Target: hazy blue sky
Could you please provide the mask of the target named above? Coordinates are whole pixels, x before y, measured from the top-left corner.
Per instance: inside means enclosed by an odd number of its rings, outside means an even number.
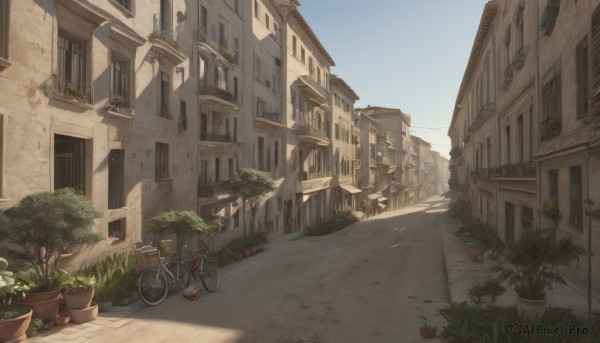
[[[360,98],[357,107],[372,105],[400,108],[403,112],[411,115],[414,134],[432,143],[432,148],[447,157],[450,149],[450,143],[447,132],[458,91],[486,0],[300,0],[300,10],[336,63],[332,72],[340,76],[356,91]],[[439,130],[421,129],[417,127],[444,128]]]

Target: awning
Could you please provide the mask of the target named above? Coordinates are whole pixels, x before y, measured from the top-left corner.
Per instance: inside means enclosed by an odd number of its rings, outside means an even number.
[[[378,198],[383,196],[384,195],[380,192],[377,192],[367,196],[368,200],[374,200]]]
[[[377,200],[380,202],[386,201],[389,199],[385,197],[379,197]]]
[[[380,203],[379,205],[378,203],[378,207],[383,210],[384,209],[386,208],[386,205]]]
[[[363,192],[359,189],[351,185],[340,185],[339,187],[348,192],[352,194],[360,193]]]

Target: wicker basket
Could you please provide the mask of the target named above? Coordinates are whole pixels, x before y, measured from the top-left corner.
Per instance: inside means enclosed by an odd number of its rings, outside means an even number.
[[[158,267],[159,261],[159,251],[155,248],[150,246],[146,246],[139,249],[136,249],[135,254],[137,270],[141,271]]]

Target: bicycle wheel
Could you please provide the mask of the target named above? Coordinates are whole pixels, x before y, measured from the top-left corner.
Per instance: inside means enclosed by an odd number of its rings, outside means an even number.
[[[172,262],[168,267],[168,269],[172,274],[175,279],[175,283],[176,281],[182,290],[189,286],[190,282],[190,270],[188,265],[182,262],[176,262],[178,263]]]
[[[143,271],[138,280],[138,292],[142,300],[148,305],[152,306],[157,305],[165,299],[168,291],[168,285],[167,280],[164,274],[154,269]]]
[[[214,260],[205,257],[202,262],[201,267],[201,280],[204,287],[208,292],[215,292],[219,288],[220,282],[220,278],[218,266]]]

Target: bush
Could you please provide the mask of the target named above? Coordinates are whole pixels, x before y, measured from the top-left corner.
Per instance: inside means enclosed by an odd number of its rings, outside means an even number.
[[[32,337],[40,333],[44,328],[44,323],[42,319],[37,315],[33,314],[28,328],[26,332],[27,337]]]
[[[339,212],[327,221],[323,223],[309,227],[305,229],[305,236],[318,236],[330,234],[338,231],[344,228],[357,222],[357,218],[353,215],[351,211],[346,211],[342,212]]]
[[[224,246],[224,247],[215,253],[214,257],[216,262],[219,267],[223,267],[229,264],[233,261],[233,253],[229,246]]]
[[[446,212],[450,217],[460,221],[460,222],[464,224],[468,223],[472,221],[471,210],[471,205],[470,201],[466,200],[459,199],[450,203],[448,206],[448,211]]]

